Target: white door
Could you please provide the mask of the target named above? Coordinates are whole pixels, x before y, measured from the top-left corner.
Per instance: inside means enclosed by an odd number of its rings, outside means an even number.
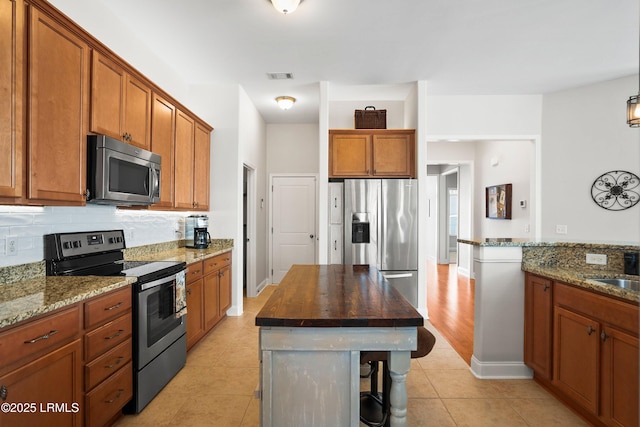
[[[314,264],[316,260],[316,217],[317,213],[316,200],[316,177],[310,176],[297,177],[274,177],[272,183],[272,283],[279,283],[293,264]]]

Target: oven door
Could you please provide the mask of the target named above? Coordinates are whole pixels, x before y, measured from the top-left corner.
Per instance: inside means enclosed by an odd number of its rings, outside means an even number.
[[[135,322],[137,354],[136,368],[140,370],[186,333],[186,324],[184,316],[175,318],[175,299],[176,275],[165,278],[141,285],[142,290],[138,291],[135,299],[137,312]]]

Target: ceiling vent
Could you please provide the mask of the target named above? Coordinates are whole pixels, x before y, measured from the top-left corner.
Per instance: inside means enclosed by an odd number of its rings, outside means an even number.
[[[267,77],[271,80],[280,80],[293,79],[293,73],[287,72],[269,72],[268,74],[267,72]]]

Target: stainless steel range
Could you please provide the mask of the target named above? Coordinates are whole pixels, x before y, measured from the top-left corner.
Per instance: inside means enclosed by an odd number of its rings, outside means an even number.
[[[138,278],[133,287],[133,345],[134,387],[133,400],[124,408],[125,412],[139,413],[182,368],[186,362],[186,316],[177,317],[175,308],[176,288],[184,282],[185,262],[124,261],[123,251],[126,247],[123,230],[87,232],[61,233],[45,235],[45,255],[47,275],[60,275],[83,276],[89,275],[110,276],[130,276]]]

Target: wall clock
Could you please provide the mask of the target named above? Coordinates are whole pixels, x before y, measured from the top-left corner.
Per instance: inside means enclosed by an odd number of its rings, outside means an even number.
[[[596,178],[591,188],[591,195],[595,203],[602,208],[615,211],[624,210],[632,207],[637,204],[640,199],[640,178],[633,173],[625,171],[609,171]]]

